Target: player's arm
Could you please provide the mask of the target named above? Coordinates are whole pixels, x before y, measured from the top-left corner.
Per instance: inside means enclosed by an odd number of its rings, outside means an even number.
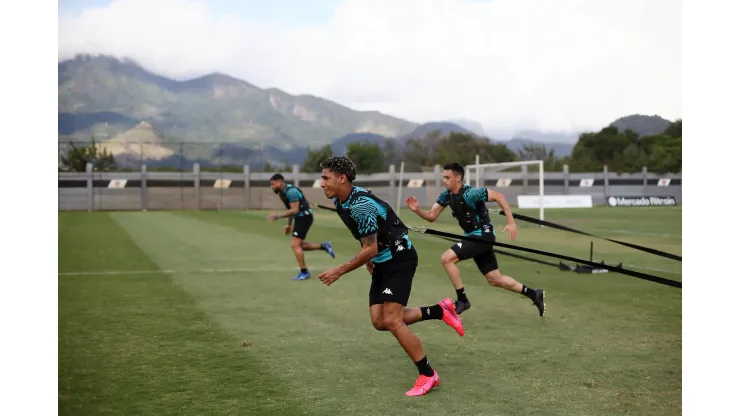
[[[497,191],[491,189],[487,189],[487,202],[495,202],[499,204],[505,215],[507,219],[507,223],[511,224],[515,223],[513,215],[507,200],[503,194]]]
[[[377,232],[372,232],[374,233],[361,237],[360,241],[361,245],[360,251],[353,256],[350,260],[339,267],[341,274],[346,274],[366,264],[374,257],[378,255],[377,236]]]
[[[294,216],[298,214],[299,210],[299,206],[300,202],[298,201],[293,201],[295,202],[290,202],[290,209],[286,211],[279,213],[275,214],[276,218],[276,219],[285,218],[289,218],[289,223],[291,223]]]
[[[435,222],[438,217],[445,207],[435,202],[430,210],[423,210],[419,208],[414,212],[419,216],[425,220],[429,222]]]
[[[361,197],[350,209],[350,215],[358,226],[361,246],[360,251],[353,256],[350,260],[339,267],[342,274],[352,271],[364,265],[378,254],[377,235],[379,228],[377,220],[379,213],[376,205],[367,198]]]
[[[423,219],[429,222],[435,222],[439,215],[444,209],[447,205],[446,193],[444,191],[435,202],[432,206],[430,210],[422,210],[419,206],[418,200],[413,196],[406,198],[406,203],[409,209]]]

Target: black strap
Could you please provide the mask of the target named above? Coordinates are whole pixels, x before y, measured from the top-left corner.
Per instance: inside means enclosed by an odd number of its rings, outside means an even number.
[[[677,255],[665,252],[655,249],[630,243],[612,239],[598,236],[558,224],[519,214],[512,213],[513,217],[523,221],[558,229],[597,238],[612,242],[618,244],[655,255],[679,261],[682,261],[682,257]],[[504,211],[499,211],[499,215],[505,215]]]
[[[416,231],[421,233],[453,238],[459,240],[465,240],[497,246],[537,254],[588,265],[597,268],[604,269],[615,272],[677,288],[682,288],[682,283],[677,281],[618,267],[611,266],[604,264],[600,264],[585,260],[559,254],[523,247],[497,242],[492,242],[471,236],[463,236],[427,228],[409,227],[410,231]]]
[[[465,240],[473,241],[511,249],[518,250],[574,262],[631,276],[669,286],[678,288],[682,288],[681,282],[627,269],[620,267],[615,267],[604,264],[600,264],[585,260],[572,257],[529,248],[511,245],[505,243],[493,242],[488,241],[471,236],[462,236],[431,229],[408,226],[409,230],[436,235],[452,241]],[[554,264],[493,249],[497,252],[510,255],[532,261],[541,262],[539,263],[554,265]],[[334,208],[322,205],[318,205],[319,208],[335,211],[337,210]]]

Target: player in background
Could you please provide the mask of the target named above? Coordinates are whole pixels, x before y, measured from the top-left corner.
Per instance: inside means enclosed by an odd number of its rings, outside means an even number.
[[[273,221],[282,218],[288,218],[288,224],[284,228],[285,236],[290,232],[292,223],[295,223],[293,227],[291,243],[291,247],[293,251],[300,268],[299,274],[291,280],[303,280],[307,279],[311,276],[304,259],[304,251],[322,250],[326,252],[334,258],[335,254],[329,241],[319,244],[304,241],[309,230],[313,222],[313,215],[309,203],[300,189],[290,184],[286,184],[283,175],[276,173],[270,178],[270,185],[272,189],[280,198],[287,210],[280,213],[274,213],[268,216],[268,220]]]
[[[360,251],[346,263],[324,271],[317,277],[328,287],[341,276],[365,265],[372,276],[369,293],[369,302],[371,322],[375,330],[391,332],[417,367],[419,374],[413,388],[406,392],[406,396],[422,396],[441,383],[439,376],[429,362],[419,339],[408,325],[424,320],[441,320],[456,330],[460,337],[464,335],[463,324],[456,312],[452,299],[447,298],[432,306],[416,307],[406,307],[411,292],[412,282],[418,263],[418,255],[408,236],[408,230],[387,203],[368,191],[352,184],[355,178],[355,164],[343,155],[327,159],[321,163],[321,185],[327,198],[332,199],[341,219],[361,246]]]
[[[407,197],[405,201],[409,209],[428,222],[434,222],[447,205],[463,230],[465,236],[475,236],[490,242],[495,242],[496,237],[485,202],[497,202],[505,213],[507,222],[502,231],[508,232],[511,239],[515,240],[517,236],[517,228],[510,207],[503,194],[491,189],[483,188],[473,188],[463,183],[464,167],[458,163],[448,163],[443,168],[443,180],[445,188],[429,211],[420,209],[418,201],[415,197]],[[472,258],[480,271],[492,286],[501,288],[524,295],[531,300],[538,310],[540,317],[544,315],[546,308],[544,291],[540,289],[533,289],[500,272],[492,245],[464,240],[460,240],[442,254],[441,261],[457,293],[456,312],[460,314],[471,307],[462,282],[457,262]]]

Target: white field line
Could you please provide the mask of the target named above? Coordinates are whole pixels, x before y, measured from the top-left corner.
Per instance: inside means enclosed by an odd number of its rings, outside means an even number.
[[[219,274],[259,272],[294,271],[298,271],[298,266],[292,267],[274,267],[252,268],[205,269],[191,270],[122,270],[78,272],[60,272],[57,276],[108,276],[131,275],[146,275],[169,274]],[[326,265],[324,266],[312,266],[312,270],[323,270],[337,265]],[[432,267],[432,265],[420,265],[416,268]],[[364,269],[364,266],[358,269]]]

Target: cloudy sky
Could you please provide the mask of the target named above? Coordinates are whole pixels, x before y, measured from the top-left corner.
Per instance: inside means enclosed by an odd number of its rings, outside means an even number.
[[[681,1],[675,0],[213,0],[59,0],[59,60],[69,58],[78,53],[100,53],[133,58],[148,69],[180,80],[218,70],[262,87],[276,87],[293,94],[306,93],[325,97],[359,110],[371,109],[418,122],[462,118],[479,121],[491,136],[506,136],[527,128],[560,133],[599,129],[620,116],[638,113],[661,116],[671,120],[681,118]]]

